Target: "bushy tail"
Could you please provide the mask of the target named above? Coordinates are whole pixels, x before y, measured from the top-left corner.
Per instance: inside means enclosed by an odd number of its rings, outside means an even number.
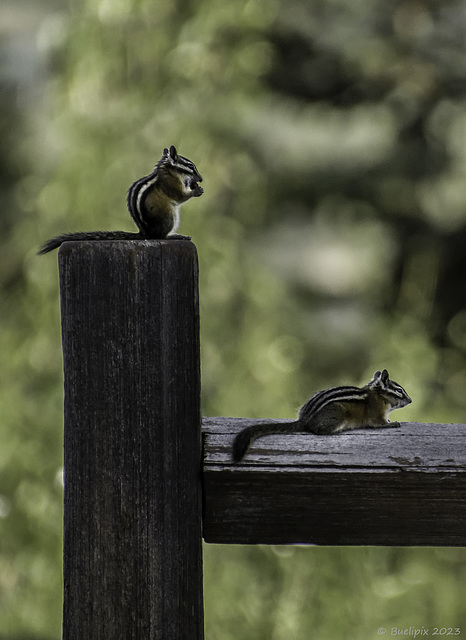
[[[94,241],[117,240],[128,240],[141,239],[144,237],[139,233],[133,233],[121,231],[96,231],[92,232],[79,232],[66,234],[55,237],[45,242],[40,249],[38,253],[40,255],[47,253],[59,247],[63,242],[70,241]]]
[[[242,430],[235,438],[233,445],[232,455],[234,462],[240,462],[246,454],[252,442],[257,438],[267,435],[299,431],[299,425],[298,421],[293,421],[291,422],[281,422],[276,423],[272,422],[255,425],[253,425]]]

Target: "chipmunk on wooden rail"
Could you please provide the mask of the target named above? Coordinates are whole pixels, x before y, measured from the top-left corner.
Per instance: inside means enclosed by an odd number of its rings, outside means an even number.
[[[252,442],[257,438],[272,434],[300,432],[310,432],[320,435],[335,434],[349,430],[363,428],[369,429],[400,426],[400,422],[389,422],[388,415],[393,410],[403,407],[413,402],[402,386],[389,378],[388,370],[376,371],[370,382],[361,388],[354,386],[340,386],[317,392],[302,406],[295,421],[275,423],[273,422],[255,425],[243,429],[235,438],[233,446],[233,460],[238,463],[246,454]]]
[[[167,237],[180,238],[186,237],[174,234],[179,224],[179,206],[191,198],[201,196],[205,190],[197,183],[202,182],[202,178],[193,162],[179,154],[173,145],[169,149],[165,148],[161,158],[151,173],[135,182],[128,191],[127,204],[130,213],[140,232],[134,233],[119,231],[100,231],[68,233],[53,238],[44,243],[39,252],[44,254],[57,248],[65,241],[92,241],[113,240],[162,239]]]

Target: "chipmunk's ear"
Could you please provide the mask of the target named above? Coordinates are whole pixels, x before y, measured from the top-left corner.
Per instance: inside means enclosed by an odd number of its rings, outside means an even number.
[[[381,372],[382,371],[377,371],[374,373],[373,380],[379,382],[379,381],[385,384],[389,379],[389,375],[388,371],[385,369]]]
[[[169,153],[171,158],[174,162],[176,161],[178,156],[176,148],[172,145],[171,147],[170,145]]]

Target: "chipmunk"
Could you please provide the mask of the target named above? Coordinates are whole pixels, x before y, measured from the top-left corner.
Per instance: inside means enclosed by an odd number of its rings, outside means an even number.
[[[311,432],[315,434],[335,434],[352,429],[369,428],[400,427],[400,422],[388,422],[388,414],[395,409],[401,408],[413,402],[405,390],[397,383],[389,378],[389,373],[385,368],[382,372],[376,371],[371,381],[361,388],[354,386],[341,386],[317,392],[299,410],[298,419],[292,422],[259,424],[245,428],[235,438],[233,446],[233,460],[238,463],[246,454],[253,440],[259,437],[271,434],[299,432]]]
[[[69,233],[49,239],[41,248],[38,254],[44,254],[58,247],[65,241],[133,240],[138,239],[162,239],[168,236],[181,238],[186,237],[172,234],[177,229],[179,222],[179,206],[191,198],[201,196],[205,190],[197,183],[202,182],[202,178],[193,162],[178,154],[174,146],[165,149],[161,158],[151,173],[135,182],[128,191],[127,204],[130,213],[140,232],[134,233],[119,231],[102,231]]]

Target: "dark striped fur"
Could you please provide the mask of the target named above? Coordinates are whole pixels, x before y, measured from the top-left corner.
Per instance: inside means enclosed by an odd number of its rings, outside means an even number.
[[[161,201],[165,199],[170,208],[177,207],[192,197],[199,197],[204,192],[198,183],[203,180],[193,162],[178,154],[175,147],[171,145],[170,149],[165,148],[161,159],[150,174],[136,181],[129,189],[127,199],[128,210],[144,237],[151,238],[166,237],[170,231],[175,230],[178,220],[174,212],[173,221],[169,220],[167,225],[167,216],[154,215],[147,201],[157,189],[162,196]],[[168,232],[166,229],[171,223],[171,227]]]

